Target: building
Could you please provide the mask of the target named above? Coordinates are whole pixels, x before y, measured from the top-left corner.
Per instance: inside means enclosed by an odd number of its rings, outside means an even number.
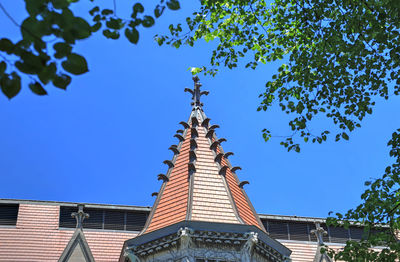
[[[330,261],[329,257],[320,255],[319,248],[323,242],[334,248],[341,248],[348,239],[361,239],[364,230],[360,227],[354,226],[348,229],[326,227],[324,219],[314,218],[257,214],[244,190],[247,181],[239,181],[235,173],[241,167],[233,167],[228,159],[232,152],[224,152],[221,144],[225,139],[216,137],[215,130],[219,125],[211,125],[202,108],[200,97],[209,93],[200,89],[201,85],[195,76],[194,88],[184,90],[192,93],[192,110],[187,122],[181,122],[183,128],[175,134],[180,144],[169,147],[174,154],[173,159],[164,161],[168,168],[168,173],[157,176],[163,183],[152,208],[144,207],[93,204],[87,203],[78,207],[77,203],[1,199],[0,204],[0,261],[118,261],[122,262],[155,261],[225,262],[230,261]]]
[[[0,261],[58,261],[74,232],[76,224],[75,219],[71,217],[71,212],[77,212],[77,203],[0,199]],[[109,205],[85,203],[85,212],[90,214],[89,218],[84,220],[84,230],[87,241],[96,261],[103,262],[118,261],[125,240],[135,237],[142,229],[150,212],[151,207]],[[318,222],[328,233],[324,238],[324,242],[331,247],[343,247],[345,242],[350,239],[360,240],[363,233],[363,228],[354,226],[349,229],[326,227],[323,219],[319,218],[258,214],[268,234],[289,248],[292,252],[291,257],[293,261],[313,261],[317,248],[317,240],[312,231]]]

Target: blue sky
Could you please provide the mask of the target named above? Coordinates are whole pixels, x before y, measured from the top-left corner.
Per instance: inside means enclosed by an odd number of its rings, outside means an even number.
[[[107,40],[99,34],[86,41],[78,42],[75,51],[85,54],[89,64],[90,73],[74,78],[67,92],[48,86],[49,95],[44,97],[34,96],[25,84],[20,94],[9,102],[4,95],[0,95],[0,198],[7,198],[102,203],[152,206],[154,199],[150,193],[159,190],[161,182],[157,181],[157,174],[166,172],[167,168],[162,162],[166,159],[172,159],[172,152],[167,148],[172,144],[176,144],[175,131],[180,128],[179,122],[188,120],[190,109],[190,96],[182,90],[192,86],[191,74],[186,70],[191,66],[206,65],[213,43],[197,43],[194,48],[184,47],[178,50],[167,46],[159,48],[153,39],[154,34],[166,32],[169,24],[174,21],[182,21],[196,7],[187,5],[186,1],[182,5],[183,9],[176,12],[166,12],[152,29],[142,29],[138,46],[130,44],[125,38],[118,41]],[[289,134],[286,116],[276,107],[268,112],[257,112],[258,94],[262,92],[265,83],[271,76],[279,63],[270,63],[254,71],[242,68],[231,70],[224,69],[214,78],[201,76],[203,88],[210,91],[210,95],[203,99],[205,112],[213,124],[221,125],[216,135],[228,139],[223,145],[225,151],[233,151],[232,164],[241,166],[243,170],[238,172],[239,179],[251,181],[246,190],[257,211],[261,213],[306,216],[326,216],[329,211],[344,211],[357,205],[364,190],[364,181],[379,177],[390,162],[386,144],[394,130],[400,127],[398,97],[388,101],[378,100],[374,114],[365,120],[362,128],[352,133],[349,141],[331,142],[321,145],[303,144],[301,154],[289,152],[279,144],[280,140],[276,138],[267,143],[263,142],[261,131],[264,127],[271,128],[275,134],[284,135]],[[23,1],[0,1],[17,21],[22,21],[25,15]],[[19,39],[19,30],[0,12],[0,35]],[[127,1],[118,1],[118,15],[123,16],[132,4]],[[328,122],[321,120],[314,123],[313,127],[318,131]],[[91,6],[85,3],[76,10],[83,13]],[[103,1],[111,6],[112,1]]]

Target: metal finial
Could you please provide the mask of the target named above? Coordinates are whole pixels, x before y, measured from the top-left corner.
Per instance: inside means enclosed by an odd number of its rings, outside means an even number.
[[[82,204],[78,204],[78,212],[74,212],[70,214],[72,215],[70,216],[75,217],[77,224],[76,223],[76,228],[82,228],[83,226],[83,221],[85,218],[89,218],[89,214],[88,214],[83,211],[84,205]]]
[[[320,223],[316,223],[316,229],[311,230],[310,233],[312,233],[316,235],[318,243],[318,245],[322,245],[324,244],[323,239],[323,235],[327,235],[327,231],[323,230],[325,229],[320,226]]]
[[[210,93],[207,91],[200,91],[200,87],[203,85],[199,82],[199,77],[197,76],[195,76],[192,78],[194,82],[194,87],[193,89],[185,88],[184,92],[188,92],[192,94],[192,102],[191,104],[195,107],[200,107],[203,105],[200,101],[200,97],[203,95],[207,95]]]

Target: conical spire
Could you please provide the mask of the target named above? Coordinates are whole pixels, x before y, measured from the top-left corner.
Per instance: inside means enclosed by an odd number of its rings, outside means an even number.
[[[230,152],[224,153],[221,144],[227,140],[223,138],[218,139],[214,130],[220,126],[211,125],[202,108],[203,104],[199,101],[202,95],[207,95],[209,91],[201,91],[199,77],[193,77],[194,85],[193,89],[186,88],[185,91],[192,94],[192,110],[188,121],[179,123],[184,127],[174,136],[178,138],[179,145],[170,147],[174,154],[173,159],[164,161],[168,167],[166,174],[160,174],[159,179],[163,182],[149,217],[141,234],[143,234],[163,228],[182,221],[192,221],[215,222],[233,224],[253,225],[264,231],[264,227],[247,196],[243,188],[247,181],[240,181],[235,173],[241,167],[232,167],[227,157],[234,154]]]

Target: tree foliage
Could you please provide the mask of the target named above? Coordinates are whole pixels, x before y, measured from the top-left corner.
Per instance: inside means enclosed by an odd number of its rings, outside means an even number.
[[[172,10],[178,10],[180,6],[177,0],[162,1],[155,7],[153,15],[144,14],[145,9],[141,3],[135,3],[132,7],[131,16],[126,19],[118,17],[114,10],[94,5],[90,12],[91,22],[75,15],[71,8],[73,4],[79,3],[79,0],[25,0],[25,6],[29,16],[20,24],[13,19],[4,7],[0,4],[2,10],[14,24],[20,28],[21,34],[21,39],[15,43],[6,37],[0,38],[0,86],[3,93],[10,99],[17,95],[21,89],[21,75],[28,75],[30,80],[28,85],[32,92],[38,95],[47,95],[44,86],[51,84],[57,88],[66,89],[71,82],[73,75],[80,75],[89,71],[89,66],[84,56],[76,53],[73,49],[77,41],[89,38],[95,33],[101,31],[104,36],[109,39],[119,39],[122,33],[132,44],[137,44],[139,40],[139,31],[140,27],[148,28],[154,25],[156,19],[162,15],[166,7]]]
[[[191,72],[215,75],[220,67],[234,68],[243,65],[247,68],[256,69],[259,65],[273,61],[283,59],[283,63],[275,73],[266,83],[265,90],[260,96],[261,100],[258,110],[265,111],[275,104],[292,117],[289,124],[293,134],[283,139],[280,143],[289,150],[300,152],[300,139],[306,142],[321,143],[332,137],[336,141],[349,139],[349,133],[360,127],[363,119],[372,112],[377,99],[387,100],[399,94],[400,84],[400,3],[395,0],[275,0],[271,5],[264,0],[202,0],[200,10],[187,18],[185,27],[180,24],[170,26],[170,35],[155,37],[159,45],[168,44],[178,48],[183,44],[193,46],[197,40],[216,41],[218,46],[213,50],[209,66],[195,69]],[[400,258],[400,247],[393,234],[374,234],[374,227],[383,225],[388,226],[392,233],[399,231],[399,184],[400,130],[396,130],[388,144],[391,148],[390,155],[395,158],[394,164],[386,168],[383,177],[367,184],[369,187],[362,196],[362,204],[343,215],[339,214],[329,220],[332,224],[347,226],[350,220],[366,224],[367,237],[361,242],[350,241],[342,251],[336,253],[329,251],[335,258],[347,261],[393,261]],[[312,121],[320,115],[331,120],[334,126],[315,134],[310,131]],[[271,136],[270,130],[263,129],[263,137],[267,142]],[[369,249],[376,245],[388,247],[379,252]]]

